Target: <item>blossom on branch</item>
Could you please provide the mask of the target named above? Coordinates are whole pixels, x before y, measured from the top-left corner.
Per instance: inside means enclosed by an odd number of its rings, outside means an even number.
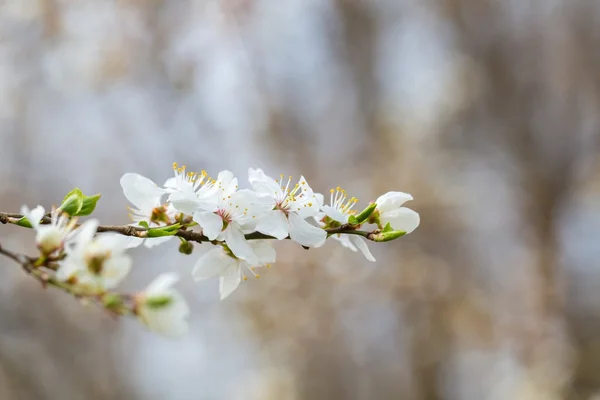
[[[40,204],[31,211],[26,205],[22,205],[21,212],[27,219],[36,232],[36,245],[40,251],[44,256],[48,256],[54,253],[61,251],[68,240],[72,238],[72,234],[76,224],[76,219],[71,219],[59,209],[55,210],[51,213],[51,219],[50,224],[41,225],[40,222],[45,214],[45,210]]]
[[[96,235],[98,224],[97,220],[89,220],[76,230],[76,234],[70,246],[66,246],[66,258],[61,262],[56,274],[56,278],[62,281],[67,282],[74,286],[78,292],[89,294],[100,294],[109,289],[115,288],[129,273],[132,263],[131,257],[125,254],[125,246],[118,233],[104,233]]]
[[[338,227],[349,222],[349,216],[357,214],[353,208],[358,201],[355,197],[348,199],[346,191],[338,187],[330,190],[330,200],[329,205],[324,204],[324,196],[320,193],[316,195],[319,206],[322,211],[315,219],[324,226],[333,227]],[[365,241],[361,236],[350,234],[335,234],[330,237],[340,242],[344,247],[349,249],[354,252],[360,251],[368,261],[374,262],[376,261],[369,249]]]
[[[250,263],[245,260],[238,258],[226,245],[218,246],[206,253],[196,262],[192,275],[194,279],[198,281],[208,279],[214,277],[219,277],[219,291],[221,300],[225,299],[238,287],[242,280],[246,280],[247,278],[244,273],[244,269],[257,278],[260,278],[259,274],[255,273],[255,268],[264,266],[269,267],[276,259],[276,254],[275,250],[269,242],[264,240],[250,242],[250,245],[258,260],[254,263]]]
[[[280,181],[275,180],[268,176],[260,169],[254,169],[250,168],[248,173],[250,182],[256,192],[269,198],[270,210],[260,217],[256,226],[257,231],[274,237],[280,240],[285,238],[289,235],[292,240],[304,246],[311,247],[318,247],[323,245],[327,236],[326,232],[322,229],[313,225],[306,221],[307,218],[316,216],[319,211],[318,203],[313,191],[302,175],[299,180],[294,186],[290,187],[292,177],[290,176],[284,185],[283,174]]]

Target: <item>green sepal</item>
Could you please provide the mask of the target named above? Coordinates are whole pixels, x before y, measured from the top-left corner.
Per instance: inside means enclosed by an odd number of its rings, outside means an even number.
[[[404,231],[397,231],[392,230],[392,231],[382,232],[374,236],[374,241],[379,242],[385,242],[397,239],[398,238],[405,235],[407,233]]]
[[[83,206],[83,201],[85,197],[82,192],[79,188],[75,188],[65,196],[59,209],[71,216],[73,216],[80,212]]]
[[[31,223],[26,217],[22,217],[22,218],[18,220],[15,224],[19,226],[29,228],[33,228],[32,224]]]
[[[154,309],[158,309],[163,308],[169,305],[173,302],[173,298],[170,296],[155,296],[157,297],[153,297],[147,298],[145,300],[145,305],[149,308]]]
[[[394,230],[389,222],[385,225],[385,226],[382,231],[382,233],[385,233],[394,231]]]
[[[138,222],[138,225],[144,227],[145,229],[149,229],[149,226],[147,221],[146,221],[143,220]]]
[[[123,301],[122,296],[116,293],[106,293],[102,298],[102,302],[105,308],[113,310],[117,310],[123,305]]]
[[[348,224],[353,225],[358,225],[360,223],[356,216],[352,215],[350,215],[348,219]]]
[[[153,237],[157,237],[172,236],[176,234],[182,226],[178,222],[177,224],[169,225],[164,227],[152,228],[148,229],[147,232],[147,237],[151,238]]]
[[[83,200],[81,209],[75,214],[73,215],[78,216],[87,216],[91,214],[92,214],[96,207],[98,201],[101,197],[101,194],[94,194],[96,195],[88,196],[83,195]]]
[[[364,222],[365,221],[372,215],[378,205],[375,203],[370,203],[365,209],[358,214],[355,218],[358,221],[354,224],[359,224]]]

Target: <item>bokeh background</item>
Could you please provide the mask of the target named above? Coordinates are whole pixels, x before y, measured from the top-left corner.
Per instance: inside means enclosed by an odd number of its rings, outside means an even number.
[[[217,281],[197,283],[185,278],[180,286],[193,307],[190,335],[175,342],[147,332],[136,321],[115,320],[56,291],[43,289],[8,260],[0,260],[0,399],[247,399],[251,400],[360,399],[537,400],[600,399],[600,2],[564,0],[173,0],[1,0],[0,9],[0,210],[17,212],[22,204],[55,205],[76,185],[86,193],[103,193],[97,213],[104,223],[127,223],[127,209],[118,180],[124,172],[139,172],[160,183],[170,176],[173,160],[212,174],[230,168],[246,183],[247,167],[261,167],[271,174],[303,174],[318,192],[340,185],[365,204],[387,190],[402,190],[415,195],[411,207],[421,213],[422,225],[414,233],[390,244],[370,244],[378,263],[373,264],[333,243],[307,252],[289,243],[278,243],[278,263],[259,280],[249,281],[225,302],[218,302]],[[144,287],[159,271],[172,270],[187,278],[202,246],[191,256],[180,255],[173,244],[151,250],[135,249],[135,269],[124,285],[129,291]],[[0,244],[15,251],[33,252],[33,233],[15,226],[1,226]]]

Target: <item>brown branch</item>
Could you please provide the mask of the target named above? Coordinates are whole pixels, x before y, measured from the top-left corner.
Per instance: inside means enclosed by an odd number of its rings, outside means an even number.
[[[125,236],[129,236],[141,238],[148,238],[148,230],[142,226],[122,225],[100,225],[97,229],[98,232],[114,232]],[[325,229],[328,237],[337,234],[348,234],[361,236],[368,240],[375,241],[375,235],[376,231],[371,232],[358,230],[354,227],[348,224],[344,224],[336,228]],[[189,230],[185,227],[177,231],[173,236],[181,237],[187,241],[200,243],[207,242],[211,242],[211,240],[203,234]],[[16,224],[24,216],[20,214],[10,213],[0,213],[0,223],[7,224],[5,223]],[[247,240],[270,239],[275,239],[274,237],[258,232],[253,232],[245,235]],[[42,225],[50,223],[50,218],[46,216],[41,221]],[[161,228],[162,227],[154,227],[150,229]],[[289,236],[285,239],[290,239]]]

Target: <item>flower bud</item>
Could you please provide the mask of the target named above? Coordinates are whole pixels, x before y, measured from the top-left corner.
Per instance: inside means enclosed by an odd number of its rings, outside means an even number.
[[[179,248],[179,252],[183,254],[189,255],[192,254],[194,247],[193,243],[192,243],[188,241],[184,241],[180,244]]]

